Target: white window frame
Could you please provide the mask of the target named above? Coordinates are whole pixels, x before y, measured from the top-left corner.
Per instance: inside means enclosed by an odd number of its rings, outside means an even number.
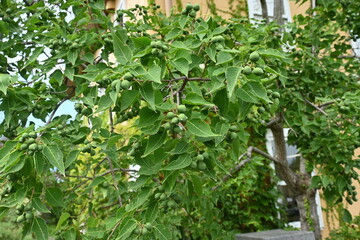
[[[273,152],[274,146],[274,138],[272,133],[270,129],[267,129],[266,138],[266,148],[268,153],[272,156],[274,156],[274,150]],[[321,205],[320,196],[318,191],[316,191],[316,194],[315,199],[317,207],[317,211],[319,219],[320,229],[324,229],[324,223],[323,218]],[[292,222],[288,222],[289,226],[291,226],[297,228],[301,228],[301,222],[299,221],[296,221]],[[283,129],[285,140],[287,143],[287,139],[290,128],[285,128]],[[277,182],[278,186],[286,186],[286,185],[285,181],[281,181]],[[300,154],[296,154],[294,155],[287,155],[287,158],[291,158],[295,157],[300,156]],[[272,162],[271,166],[274,170],[276,168]],[[278,202],[280,203],[283,201],[280,199],[278,199]],[[316,174],[313,171],[312,175]]]
[[[262,11],[261,7],[260,0],[247,0],[249,14],[249,18],[252,19],[257,19],[261,20],[262,18]],[[288,0],[283,0],[284,8],[283,18],[285,22],[292,22],[292,20],[289,2]],[[274,0],[266,0],[269,20],[272,20],[274,16]]]

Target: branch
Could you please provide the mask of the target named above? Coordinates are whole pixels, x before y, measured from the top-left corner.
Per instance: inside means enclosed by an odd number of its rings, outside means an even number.
[[[66,175],[66,177],[79,178],[85,178],[91,180],[93,180],[93,178],[86,176],[80,176],[70,175]]]
[[[277,116],[276,117],[270,120],[271,121],[267,123],[266,126],[268,128],[269,128],[276,124],[277,123],[281,122],[282,118],[281,120],[281,117]]]
[[[116,169],[109,170],[105,172],[98,176],[104,176],[114,172],[120,171],[125,172],[138,172],[137,170],[131,169],[126,169],[122,168],[118,169],[120,168],[114,168]]]
[[[241,162],[238,164],[230,170],[230,174],[225,175],[222,179],[222,182],[219,184],[213,187],[212,190],[213,191],[217,189],[221,186],[221,184],[227,181],[237,173],[238,173],[243,166],[247,163],[251,161],[252,155],[253,152],[257,153],[270,160],[277,163],[281,164],[278,160],[267,153],[255,147],[251,146],[247,149],[247,152],[243,153],[237,160]],[[246,154],[247,158],[247,159],[240,161]]]
[[[329,105],[336,103],[336,101],[334,100],[332,101],[326,102],[317,106],[320,108],[322,108]]]
[[[113,133],[114,132],[114,128],[113,119],[112,110],[110,106],[109,110],[109,114],[110,126],[110,132]]]
[[[111,160],[107,155],[106,158],[108,160],[110,168],[110,172],[111,172],[114,183],[114,186],[117,192],[118,196],[119,206],[122,207],[122,201],[121,197],[119,193],[119,190],[118,183],[115,176],[114,171],[113,165]]]
[[[267,6],[266,0],[260,0],[262,11],[262,15],[263,19],[267,20],[266,21],[266,23],[269,23],[268,11]]]
[[[316,105],[311,102],[305,98],[303,96],[304,101],[316,109],[323,114],[327,116],[327,113]]]
[[[65,101],[69,99],[69,96],[67,96],[58,103],[53,111],[50,116],[48,120],[45,125],[48,125],[52,120],[55,114],[58,109]]]

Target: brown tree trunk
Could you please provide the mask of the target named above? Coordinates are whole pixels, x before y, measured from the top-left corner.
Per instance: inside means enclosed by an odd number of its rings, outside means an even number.
[[[260,0],[262,11],[262,15],[263,19],[266,19],[266,23],[269,23],[268,10],[266,0]]]
[[[283,0],[274,0],[274,19],[279,25],[283,25],[284,23],[283,17],[282,16],[284,12],[284,9]]]

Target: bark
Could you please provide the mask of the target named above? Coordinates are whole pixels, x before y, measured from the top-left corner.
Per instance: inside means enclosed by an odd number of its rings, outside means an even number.
[[[284,12],[284,9],[283,0],[274,0],[274,19],[279,25],[283,25],[284,23],[283,17],[282,16]]]
[[[309,231],[313,230],[315,234],[315,239],[320,240],[321,238],[321,234],[319,218],[317,213],[316,196],[316,190],[310,188],[311,179],[311,175],[305,172],[305,159],[301,159],[300,169],[302,173],[297,174],[289,168],[286,156],[286,143],[283,131],[283,126],[282,122],[278,122],[271,125],[270,128],[273,134],[274,139],[275,157],[277,160],[275,163],[276,172],[281,179],[285,181],[291,193],[295,197],[299,210],[300,214],[301,230]],[[308,217],[309,213],[313,224],[310,226]],[[308,207],[306,202],[308,201]]]
[[[262,15],[263,19],[266,19],[266,23],[269,23],[268,10],[266,0],[260,0],[262,11]]]

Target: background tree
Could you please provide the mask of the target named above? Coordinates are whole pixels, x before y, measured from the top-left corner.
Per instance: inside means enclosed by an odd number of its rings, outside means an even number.
[[[319,233],[314,208],[314,189],[322,188],[329,201],[339,201],[345,196],[351,201],[357,199],[350,180],[358,177],[354,169],[359,162],[350,159],[357,144],[359,97],[357,78],[358,62],[351,58],[337,58],[347,53],[349,46],[348,39],[337,34],[338,28],[331,22],[325,22],[313,16],[301,17],[290,27],[291,31],[280,36],[274,23],[252,25],[247,20],[233,19],[229,21],[218,18],[197,18],[198,5],[187,5],[182,13],[168,18],[157,12],[158,6],[141,7],[117,12],[119,23],[123,15],[131,20],[119,25],[112,22],[101,1],[84,2],[80,1],[66,2],[48,1],[16,3],[8,0],[1,2],[2,56],[0,65],[4,67],[0,76],[1,111],[5,114],[0,130],[7,140],[0,150],[1,198],[0,208],[3,214],[16,207],[17,222],[24,223],[23,235],[33,231],[37,239],[48,239],[48,224],[57,224],[53,234],[65,239],[137,239],[229,239],[229,229],[255,230],[279,225],[275,205],[277,197],[268,160],[273,161],[288,186],[297,194],[304,229],[315,227],[318,239]],[[292,127],[294,136],[290,141],[299,147],[304,158],[305,171],[300,173],[289,170],[282,127]],[[264,135],[266,128],[272,128],[276,144],[275,158],[261,150],[263,143],[258,137]],[[55,117],[58,108],[66,101],[75,101],[76,118],[65,114]],[[31,115],[45,122],[44,126],[35,128],[27,119]],[[230,214],[242,214],[250,220],[241,222]],[[250,200],[261,196],[260,206],[249,204]],[[283,50],[284,45],[297,50],[293,52]],[[319,171],[317,177],[309,175],[315,168]],[[141,165],[139,171],[129,167],[135,164]],[[94,52],[99,48],[102,52],[94,59]],[[227,204],[232,201],[236,202],[233,209]],[[335,49],[339,55],[334,56],[333,47],[336,41]],[[115,54],[116,62],[111,59],[111,52]],[[248,178],[256,173],[259,177]]]

